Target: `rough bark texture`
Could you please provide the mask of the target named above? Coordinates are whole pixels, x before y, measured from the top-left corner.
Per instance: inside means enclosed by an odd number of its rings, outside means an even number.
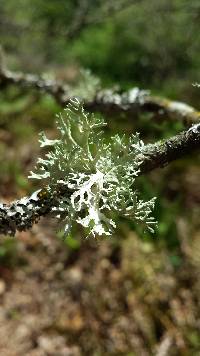
[[[52,207],[56,208],[58,206],[60,197],[63,196],[69,195],[70,192],[64,187],[58,185],[53,192],[50,192],[48,188],[44,188],[35,192],[29,197],[25,197],[21,199],[15,201],[10,204],[0,204],[0,234],[7,234],[13,236],[15,235],[16,231],[24,231],[32,227],[34,223],[37,223],[41,217],[48,214],[55,215],[55,212],[52,211]]]
[[[160,168],[165,166],[169,164],[169,163],[195,151],[200,149],[200,124],[196,124],[187,130],[182,132],[179,134],[162,142],[160,142],[147,146],[146,150],[144,153],[145,157],[141,166],[141,174],[147,173],[152,170],[156,168]]]

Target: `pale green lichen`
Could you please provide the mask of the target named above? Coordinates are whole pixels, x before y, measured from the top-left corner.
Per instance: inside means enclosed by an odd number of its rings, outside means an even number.
[[[30,178],[40,179],[45,181],[48,185],[50,189],[55,190],[56,185],[63,185],[72,193],[61,198],[59,208],[57,206],[52,209],[65,223],[65,236],[69,233],[73,223],[76,222],[87,228],[88,233],[94,235],[111,235],[116,226],[115,217],[119,215],[141,223],[152,232],[155,222],[151,214],[155,202],[155,198],[145,202],[142,200],[138,199],[137,192],[133,187],[135,179],[138,174],[141,161],[142,153],[145,147],[138,134],[133,135],[129,138],[122,136],[116,135],[107,142],[103,135],[102,127],[106,125],[103,119],[93,115],[86,113],[78,99],[74,99],[70,101],[65,110],[65,114],[58,114],[57,126],[60,136],[55,140],[49,140],[43,132],[40,137],[40,143],[41,147],[49,146],[49,150],[44,159],[38,158],[36,173],[31,172]],[[139,153],[140,160],[137,158]]]

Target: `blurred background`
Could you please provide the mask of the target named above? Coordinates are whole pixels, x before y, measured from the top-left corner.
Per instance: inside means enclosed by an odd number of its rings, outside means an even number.
[[[110,239],[84,239],[82,231],[77,229],[66,241],[62,241],[62,233],[56,231],[57,223],[49,218],[43,219],[30,231],[17,234],[17,239],[1,236],[0,243],[0,356],[85,355],[143,355],[200,355],[200,183],[200,155],[194,154],[138,179],[138,186],[144,199],[158,196],[154,214],[159,223],[154,236],[146,233],[132,223],[119,220],[118,229]],[[33,0],[0,0],[0,43],[3,48],[6,65],[10,70],[38,74],[64,81],[72,86],[72,91],[86,98],[98,87],[114,87],[120,90],[127,90],[136,86],[142,89],[150,89],[153,94],[181,101],[199,108],[200,90],[191,84],[200,82],[200,2],[196,0],[112,0]],[[50,95],[38,93],[37,91],[10,86],[0,90],[0,199],[7,203],[30,193],[39,187],[27,179],[28,173],[34,166],[40,151],[38,143],[38,133],[43,130],[50,135],[55,136],[55,114],[62,109]],[[158,121],[150,115],[144,114],[136,120],[122,116],[106,119],[111,133],[140,131],[142,140],[149,142],[172,136],[185,127],[181,122]]]

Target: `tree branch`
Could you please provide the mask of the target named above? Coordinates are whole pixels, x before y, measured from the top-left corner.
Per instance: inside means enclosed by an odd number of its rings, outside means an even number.
[[[160,118],[166,117],[172,120],[177,119],[181,120],[187,123],[198,122],[200,118],[200,113],[193,108],[183,103],[173,101],[157,97],[150,95],[149,91],[139,90],[138,88],[134,88],[128,92],[121,94],[113,90],[102,90],[94,94],[94,99],[85,101],[85,106],[88,111],[97,111],[104,114],[117,115],[124,113],[131,116],[138,115],[142,112],[149,112]],[[27,230],[43,216],[48,214],[55,215],[55,211],[51,210],[59,205],[59,200],[64,196],[73,194],[65,187],[58,185],[53,192],[46,188],[33,193],[31,197],[26,197],[9,204],[0,204],[0,233],[13,235],[18,231]],[[140,167],[140,175],[147,173],[154,169],[163,167],[175,160],[181,158],[190,153],[200,148],[200,122],[185,131],[169,139],[145,146],[142,157],[142,163]],[[0,59],[0,89],[3,89],[10,85],[15,85],[21,88],[28,88],[47,93],[51,95],[63,108],[69,102],[70,98],[69,92],[70,88],[65,83],[54,80],[48,80],[36,75],[18,73],[14,73],[6,69],[4,61]]]
[[[159,120],[179,120],[187,125],[191,125],[191,123],[199,122],[200,118],[200,112],[188,105],[184,103],[168,99],[155,96],[152,96],[148,90],[141,90],[137,88],[133,88],[127,92],[120,94],[116,92],[111,89],[105,90],[98,92],[92,101],[84,103],[88,111],[97,111],[107,115],[114,115],[125,114],[131,117],[137,117],[143,113],[149,113],[156,117]]]
[[[140,174],[144,174],[149,172],[157,168],[161,168],[166,166],[173,161],[182,158],[191,153],[195,151],[200,149],[200,123],[190,127],[189,129],[184,131],[179,134],[172,137],[161,142],[156,143],[147,145],[145,150],[143,154],[144,154],[144,159],[140,167]]]
[[[64,196],[69,196],[73,193],[69,189],[61,185],[57,185],[53,193],[47,188],[34,192],[31,197],[26,197],[7,205],[5,204],[0,204],[0,234],[7,234],[14,235],[18,231],[26,230],[31,228],[33,224],[38,222],[41,217],[48,214],[51,216],[56,214],[52,209],[59,205],[59,199]],[[174,160],[181,158],[195,150],[200,149],[200,124],[196,124],[189,129],[165,141],[147,145],[143,153],[143,161],[140,167],[140,175],[147,173],[156,168],[161,168],[167,165]]]
[[[185,124],[189,125],[200,120],[200,112],[196,110],[192,107],[184,103],[179,102],[151,95],[149,91],[145,90],[141,90],[137,88],[134,88],[121,94],[112,89],[105,90],[101,90],[94,94],[93,98],[89,100],[84,100],[87,111],[96,112],[100,112],[103,114],[111,116],[123,114],[124,113],[129,116],[138,116],[142,113],[150,113],[158,119],[180,120]],[[65,83],[61,81],[46,79],[34,74],[25,74],[12,72],[0,66],[0,88],[2,90],[11,85],[15,85],[20,88],[30,88],[41,92],[50,94],[55,99],[57,103],[63,107],[67,105],[71,97],[70,94],[70,87]]]

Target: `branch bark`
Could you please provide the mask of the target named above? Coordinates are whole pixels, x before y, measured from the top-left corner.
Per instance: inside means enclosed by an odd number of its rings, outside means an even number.
[[[50,192],[48,187],[35,192],[30,197],[26,197],[7,205],[5,204],[0,204],[0,234],[7,234],[14,235],[18,231],[26,230],[31,228],[33,224],[38,222],[41,217],[48,214],[52,215],[53,213],[52,208],[59,205],[59,199],[63,196],[70,196],[71,192],[67,188],[60,185],[55,188],[54,192]],[[200,148],[200,124],[196,124],[179,134],[162,142],[147,145],[143,153],[143,162],[140,167],[140,175],[145,174],[156,168],[161,168],[167,165],[171,162],[184,156]]]
[[[95,112],[99,112],[103,114],[111,116],[123,114],[133,117],[137,117],[142,113],[150,113],[159,120],[167,119],[168,120],[179,120],[188,126],[192,123],[200,121],[200,112],[188,105],[184,103],[163,98],[151,95],[149,91],[145,90],[141,90],[137,88],[134,88],[121,94],[112,89],[105,90],[101,90],[94,94],[93,98],[89,100],[84,99],[86,111]],[[65,82],[54,80],[49,80],[34,74],[25,74],[12,72],[0,66],[0,89],[2,90],[11,85],[15,85],[20,88],[30,88],[41,92],[50,94],[61,107],[65,107],[68,103],[71,97],[70,94],[70,88]]]

